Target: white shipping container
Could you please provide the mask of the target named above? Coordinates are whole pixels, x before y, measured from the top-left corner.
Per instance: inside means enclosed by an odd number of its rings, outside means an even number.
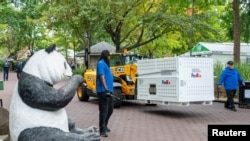
[[[143,75],[148,75],[146,76],[160,74],[167,70],[167,71],[171,72],[172,71],[177,70],[177,59],[176,57],[172,57],[170,58],[164,58],[154,59],[142,60],[138,60],[138,75],[142,76]]]
[[[166,104],[168,105],[172,104],[183,105],[188,105],[193,102],[197,103],[198,102],[204,104],[211,104],[214,99],[214,89],[213,66],[213,58],[204,58],[182,57],[173,57],[169,58],[165,58],[148,60],[140,60],[138,63],[137,94],[138,92],[137,99],[147,103],[150,101],[150,103],[162,104]]]

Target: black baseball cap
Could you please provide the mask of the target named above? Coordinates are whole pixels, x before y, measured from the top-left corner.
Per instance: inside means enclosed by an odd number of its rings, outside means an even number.
[[[233,61],[228,61],[227,64],[229,65],[233,65],[234,64]]]

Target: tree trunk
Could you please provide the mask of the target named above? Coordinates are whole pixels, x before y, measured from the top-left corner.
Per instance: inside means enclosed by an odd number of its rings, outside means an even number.
[[[153,59],[153,50],[150,50],[149,48],[148,53],[148,57],[149,59]]]
[[[233,3],[234,19],[234,55],[233,57],[235,58],[233,58],[235,62],[240,63],[240,19],[239,4],[239,0],[234,0]]]

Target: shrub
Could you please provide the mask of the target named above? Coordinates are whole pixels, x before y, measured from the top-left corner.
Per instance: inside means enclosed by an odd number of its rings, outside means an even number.
[[[224,92],[218,91],[217,87],[217,83],[222,72],[226,66],[223,64],[218,62],[214,64],[214,74],[215,80],[214,78],[215,91],[215,95],[218,95],[218,93],[220,93],[219,96],[217,97],[225,97],[226,95],[224,90],[222,91]],[[243,63],[235,63],[234,66],[240,73],[242,77],[244,80],[245,81],[250,81],[250,65],[245,62],[241,62]],[[237,91],[236,97],[238,96],[238,92]],[[222,89],[224,89],[223,87]]]
[[[77,67],[77,68],[73,70],[73,74],[76,74],[83,75],[84,71],[85,73],[85,68],[83,67]]]
[[[235,63],[234,66],[240,73],[242,77],[245,81],[249,81],[250,79],[250,65],[244,62],[242,63]],[[214,64],[214,74],[216,82],[218,82],[218,80],[222,71],[223,71],[225,67],[226,66],[221,63],[218,62]]]
[[[1,58],[0,60],[0,66],[1,64],[0,69],[0,71],[3,71],[3,67],[2,67],[4,62]]]
[[[214,80],[217,85],[217,83],[218,81],[222,71],[223,71],[224,67],[224,65],[222,63],[218,62],[214,64],[214,74],[215,80]]]
[[[245,62],[243,63],[237,63],[233,66],[236,66],[234,67],[238,69],[242,77],[245,81],[249,81],[250,79],[250,65]]]

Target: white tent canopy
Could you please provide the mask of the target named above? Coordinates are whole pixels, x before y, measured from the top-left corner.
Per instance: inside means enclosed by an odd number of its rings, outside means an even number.
[[[115,52],[116,50],[116,48],[110,44],[104,41],[101,42],[96,44],[90,47],[90,52],[93,53],[101,53],[103,49],[104,50],[109,50],[111,52]]]
[[[104,50],[109,50],[109,51],[114,53],[115,51],[116,53],[116,48],[110,44],[104,41],[100,42],[90,47],[90,52],[93,53],[101,53],[103,49]],[[83,50],[81,51],[76,54],[76,57],[84,57],[85,53],[85,51]]]
[[[210,57],[214,59],[214,63],[219,62],[224,63],[224,64],[229,60],[233,60],[234,47],[234,43],[217,43],[203,42],[199,42],[198,44],[194,46],[191,50],[191,53],[190,51],[183,54],[180,56],[190,56],[190,53],[192,56],[203,57]],[[241,43],[240,46],[240,57],[242,62],[248,62],[248,59],[250,62],[250,44],[245,43]]]
[[[205,42],[201,42],[192,48],[192,55],[200,55],[217,54],[231,54],[232,56],[234,49],[234,43],[213,43]],[[240,45],[241,55],[250,55],[250,44],[242,43]]]

